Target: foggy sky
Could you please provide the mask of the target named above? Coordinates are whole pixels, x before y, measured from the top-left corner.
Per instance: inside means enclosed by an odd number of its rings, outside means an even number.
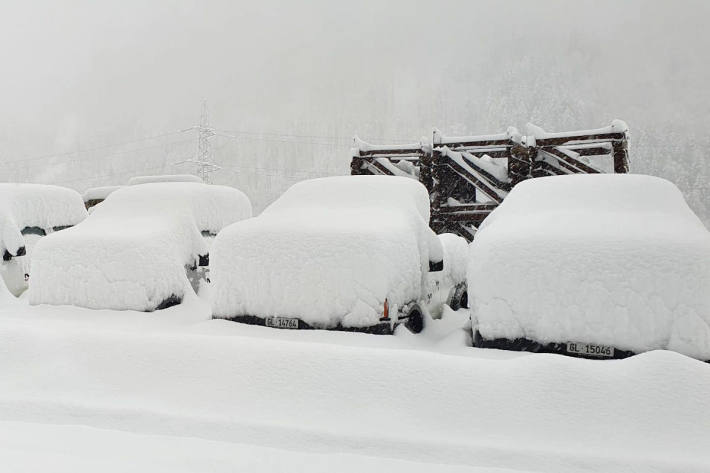
[[[0,161],[11,162],[0,174],[0,180],[22,175],[19,160],[113,143],[184,128],[197,122],[201,100],[208,100],[212,124],[223,129],[329,137],[329,148],[298,146],[282,151],[265,141],[256,148],[242,149],[254,162],[289,153],[293,167],[321,165],[331,159],[347,162],[349,137],[356,134],[366,139],[416,140],[436,126],[446,133],[492,133],[533,121],[551,130],[601,127],[618,117],[628,121],[633,135],[672,132],[703,136],[710,107],[708,52],[710,37],[706,23],[710,1],[523,1],[519,2],[445,1],[333,1],[276,2],[272,1],[176,2],[132,1],[0,2]],[[47,172],[61,181],[76,170],[59,158],[50,160],[24,178]],[[234,149],[219,159],[227,162],[247,159]],[[122,156],[123,169],[130,169],[130,157]]]

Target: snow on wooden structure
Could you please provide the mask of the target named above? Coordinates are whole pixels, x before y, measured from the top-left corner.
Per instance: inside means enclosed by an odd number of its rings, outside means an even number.
[[[438,233],[451,232],[472,240],[479,225],[503,200],[514,185],[526,179],[545,176],[581,173],[628,173],[628,127],[622,120],[614,120],[609,126],[597,129],[555,133],[550,133],[535,125],[528,124],[525,136],[512,127],[504,133],[492,135],[448,137],[435,129],[431,143],[422,142],[403,145],[372,145],[355,137],[351,169],[352,174],[374,174],[406,176],[417,179],[425,185],[430,194],[431,212],[430,226]]]

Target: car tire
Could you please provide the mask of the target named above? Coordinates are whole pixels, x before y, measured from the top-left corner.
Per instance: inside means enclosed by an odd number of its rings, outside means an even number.
[[[454,311],[458,310],[462,308],[469,308],[468,302],[468,298],[467,287],[466,283],[461,283],[452,289],[451,293],[448,299],[447,303]]]
[[[416,334],[422,332],[424,325],[424,319],[423,314],[420,308],[417,304],[414,304],[408,311],[406,315],[406,320],[405,325],[411,332]]]

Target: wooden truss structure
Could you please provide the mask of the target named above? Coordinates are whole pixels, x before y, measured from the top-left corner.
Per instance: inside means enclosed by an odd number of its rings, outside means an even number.
[[[453,232],[471,241],[483,220],[501,203],[513,186],[529,178],[577,173],[628,173],[628,127],[623,121],[615,120],[610,126],[598,129],[556,133],[549,133],[529,123],[526,135],[522,135],[514,128],[509,128],[505,133],[483,136],[447,137],[435,129],[431,143],[422,142],[406,145],[373,145],[355,138],[351,168],[351,174],[398,175],[417,179],[425,185],[430,194],[431,210],[430,226],[438,233]]]

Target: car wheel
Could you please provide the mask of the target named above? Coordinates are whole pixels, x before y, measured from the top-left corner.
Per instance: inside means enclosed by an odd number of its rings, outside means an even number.
[[[419,333],[423,330],[424,324],[424,320],[422,312],[419,306],[415,304],[409,310],[406,316],[407,317],[405,325],[412,333]]]
[[[461,308],[469,308],[468,302],[467,285],[463,283],[456,286],[452,291],[447,302],[451,309],[455,311]]]

